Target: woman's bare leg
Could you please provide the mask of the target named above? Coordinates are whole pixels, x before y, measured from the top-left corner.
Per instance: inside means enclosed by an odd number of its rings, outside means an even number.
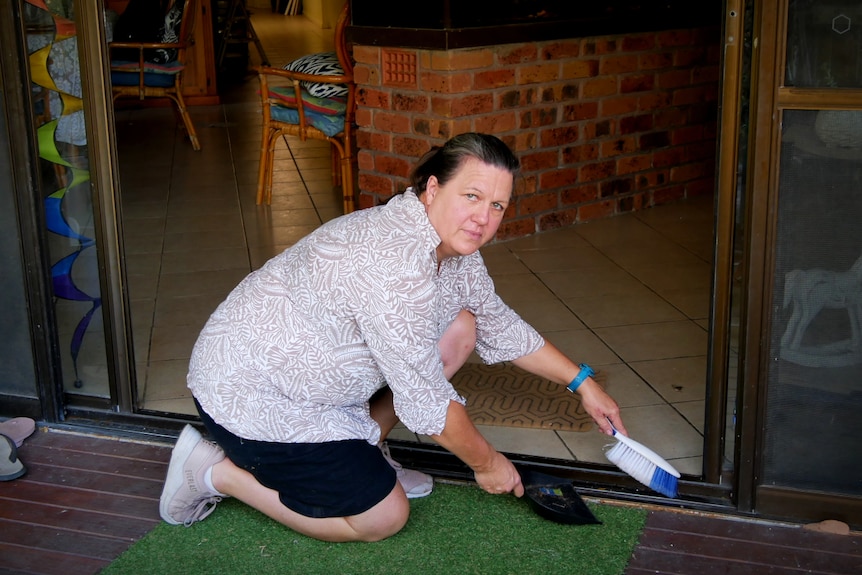
[[[212,468],[212,479],[214,487],[220,492],[238,499],[284,525],[298,532],[317,539],[333,542],[358,541],[377,541],[388,537],[398,532],[405,525],[409,515],[409,504],[401,485],[397,482],[391,493],[379,503],[367,511],[360,514],[348,517],[313,518],[302,515],[286,507],[280,501],[278,492],[262,485],[248,472],[235,465],[226,457]]]

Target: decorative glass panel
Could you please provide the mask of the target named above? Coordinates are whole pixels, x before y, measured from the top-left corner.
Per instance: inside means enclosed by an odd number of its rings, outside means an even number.
[[[786,77],[785,82],[787,86],[834,88],[862,88],[862,12],[862,4],[857,0],[790,0],[789,7]]]
[[[862,461],[857,452],[862,432],[862,245],[862,111],[785,111],[783,119],[783,140],[781,148],[772,333],[770,340],[771,363],[768,375],[767,435],[763,477],[766,484],[859,495]]]
[[[108,375],[102,313],[93,206],[86,129],[84,119],[80,67],[72,0],[28,0],[24,7],[35,124],[37,133],[41,171],[38,189],[44,194],[44,211],[64,384],[66,391],[98,396],[108,396]]]

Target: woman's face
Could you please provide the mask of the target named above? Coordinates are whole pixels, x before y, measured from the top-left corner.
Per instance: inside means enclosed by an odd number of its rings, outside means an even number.
[[[425,193],[421,196],[431,223],[442,240],[437,249],[438,262],[447,257],[468,255],[476,251],[494,237],[511,197],[513,186],[513,175],[508,171],[482,162],[474,158],[467,158],[454,176],[442,186],[434,175],[429,178]]]

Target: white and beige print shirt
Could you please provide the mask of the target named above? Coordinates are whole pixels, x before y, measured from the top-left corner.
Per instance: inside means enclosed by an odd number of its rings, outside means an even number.
[[[214,312],[199,336],[190,361],[188,387],[213,420],[240,437],[262,441],[295,443],[363,439],[376,444],[381,431],[369,414],[368,402],[373,393],[387,384],[392,389],[396,412],[403,424],[414,433],[433,435],[443,431],[450,400],[465,402],[444,376],[437,342],[462,308],[475,314],[477,325],[477,352],[486,364],[512,360],[540,349],[545,340],[498,297],[480,254],[445,259],[438,268],[435,250],[440,240],[416,195],[409,191],[381,206],[358,211],[327,223],[246,277]]]

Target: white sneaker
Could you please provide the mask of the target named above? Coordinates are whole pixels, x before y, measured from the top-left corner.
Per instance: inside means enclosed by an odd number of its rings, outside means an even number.
[[[207,470],[225,458],[223,450],[216,445],[203,439],[200,433],[190,425],[186,425],[173,448],[166,479],[160,499],[160,514],[163,520],[170,524],[188,526],[209,516],[224,496],[211,491],[205,485],[204,476]]]
[[[408,499],[425,497],[431,493],[433,489],[433,478],[429,475],[418,471],[405,469],[397,462],[392,459],[387,444],[383,442],[378,445],[390,466],[396,471],[396,476],[404,491]]]

